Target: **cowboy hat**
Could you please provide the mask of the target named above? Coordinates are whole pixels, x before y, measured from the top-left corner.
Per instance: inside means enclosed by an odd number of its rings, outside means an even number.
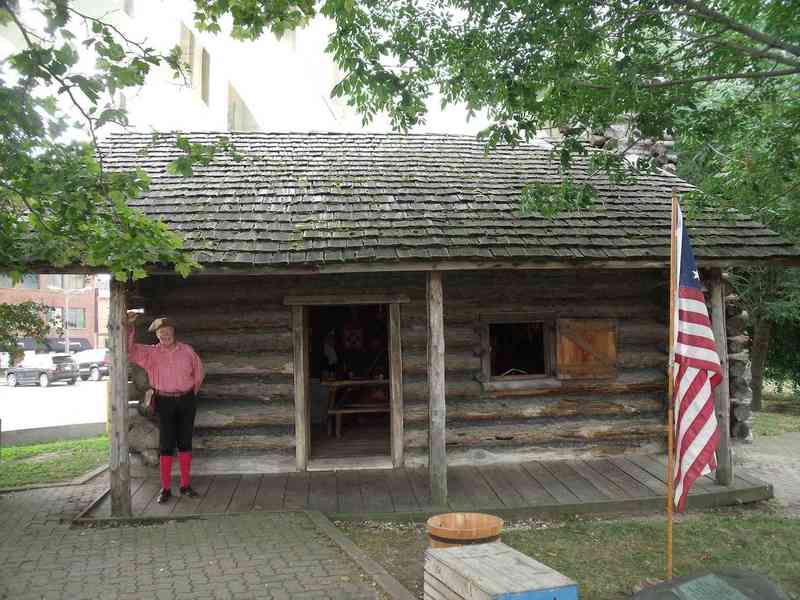
[[[155,319],[148,328],[148,332],[153,332],[157,331],[160,327],[175,327],[175,322],[171,319],[167,317],[161,317]]]

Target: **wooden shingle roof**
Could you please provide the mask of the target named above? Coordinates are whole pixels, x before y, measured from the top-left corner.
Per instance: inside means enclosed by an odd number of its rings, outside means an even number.
[[[151,217],[162,221],[184,237],[185,245],[204,266],[265,268],[349,266],[446,263],[518,264],[596,262],[651,264],[668,262],[671,193],[690,191],[689,184],[667,173],[642,177],[633,185],[612,184],[603,173],[590,174],[585,159],[575,161],[574,176],[578,182],[589,181],[601,199],[594,209],[548,219],[519,212],[519,195],[525,183],[558,181],[558,166],[542,145],[499,146],[487,155],[482,144],[469,136],[330,133],[229,133],[228,137],[243,160],[222,156],[186,177],[167,174],[167,165],[180,155],[173,136],[162,136],[155,142],[150,134],[127,133],[110,136],[103,143],[104,159],[112,169],[143,168],[151,178],[151,190],[132,204]],[[698,260],[710,263],[796,258],[800,251],[763,226],[742,216],[693,221],[690,231]],[[220,133],[185,133],[194,142],[214,143]]]

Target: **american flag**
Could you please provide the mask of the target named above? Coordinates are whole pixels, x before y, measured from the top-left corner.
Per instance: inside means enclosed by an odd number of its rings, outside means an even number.
[[[675,234],[676,251],[673,269],[678,268],[673,320],[674,328],[671,354],[674,380],[673,395],[675,447],[674,503],[680,513],[684,510],[689,490],[696,479],[716,468],[715,450],[720,436],[714,406],[713,390],[722,380],[722,369],[696,265],[680,207],[677,207],[677,226]]]

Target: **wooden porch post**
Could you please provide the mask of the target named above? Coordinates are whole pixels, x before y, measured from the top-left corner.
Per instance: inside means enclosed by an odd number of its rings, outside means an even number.
[[[126,284],[112,279],[110,294],[109,335],[112,351],[110,421],[110,463],[111,515],[117,517],[131,517],[130,471],[128,437],[128,365],[127,342]]]
[[[440,272],[430,272],[427,280],[428,342],[427,360],[429,389],[429,466],[431,499],[433,506],[445,506],[447,501],[446,415],[445,394],[445,345],[444,334],[442,277]]]
[[[723,374],[722,382],[715,389],[715,409],[719,425],[720,437],[716,455],[717,461],[716,479],[720,485],[731,485],[733,478],[733,471],[732,456],[730,444],[730,410],[729,367],[727,353],[727,333],[725,317],[724,284],[720,268],[711,269],[711,280],[712,326]]]
[[[389,367],[391,410],[391,433],[393,466],[398,469],[404,466],[404,429],[402,371],[402,354],[400,320],[400,304],[392,302],[389,306],[389,351],[390,363]]]
[[[294,386],[295,422],[296,467],[300,471],[307,470],[309,454],[310,427],[309,422],[309,375],[308,352],[306,331],[307,327],[306,320],[307,312],[305,306],[292,306],[293,345],[294,351]]]

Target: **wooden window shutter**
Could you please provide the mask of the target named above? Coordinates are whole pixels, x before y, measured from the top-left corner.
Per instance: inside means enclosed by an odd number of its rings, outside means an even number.
[[[560,379],[575,379],[608,378],[615,376],[617,355],[616,350],[616,322],[612,320],[590,319],[559,319],[557,323],[557,337],[556,360],[557,374]]]

